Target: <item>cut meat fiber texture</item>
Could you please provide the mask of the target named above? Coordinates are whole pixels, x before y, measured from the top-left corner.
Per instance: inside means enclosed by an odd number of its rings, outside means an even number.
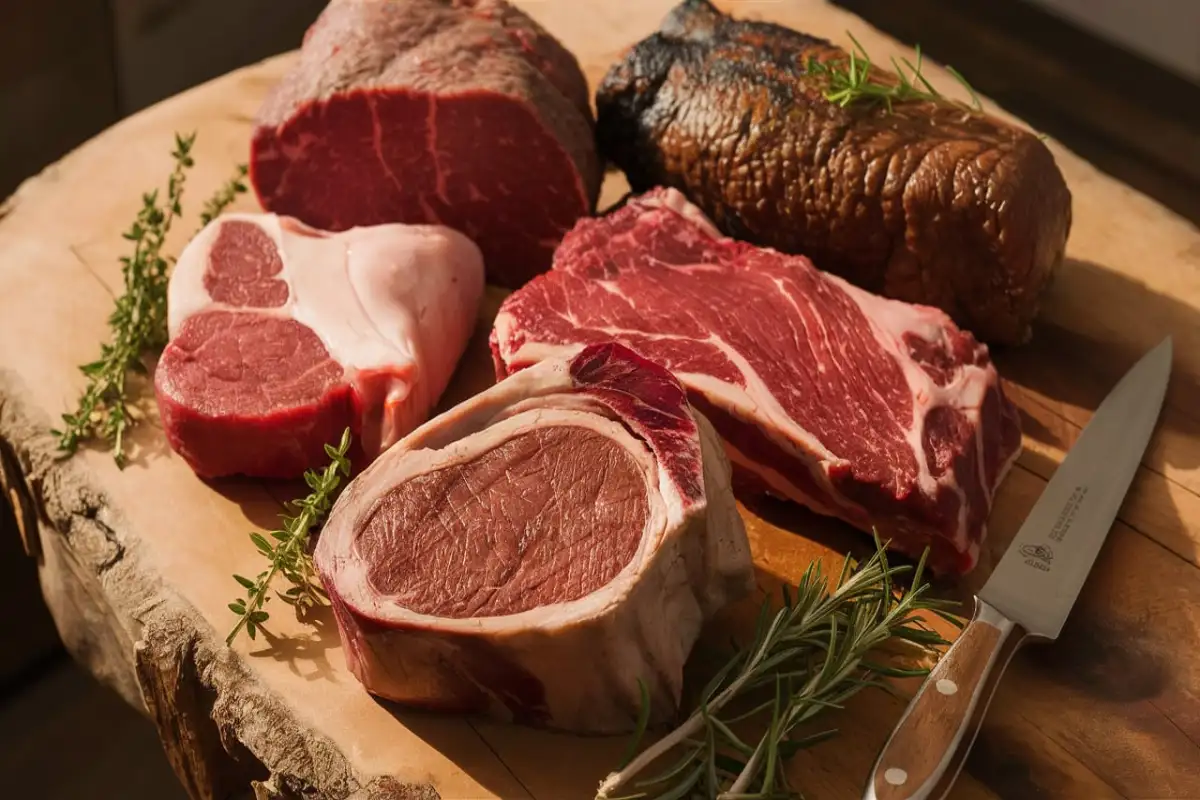
[[[739,491],[769,492],[878,534],[898,550],[918,557],[928,545],[931,568],[946,575],[967,572],[977,563],[995,490],[1022,448],[1018,412],[1005,395],[987,349],[937,309],[881,298],[815,268],[808,260],[726,238],[677,190],[659,188],[633,198],[607,216],[580,221],[558,248],[552,270],[505,299],[490,338],[498,374],[511,374],[547,358],[564,358],[586,345],[614,339],[672,370],[687,388],[692,404],[707,416],[724,439]]]
[[[250,160],[250,177],[263,207],[328,230],[393,222],[443,224],[461,231],[482,248],[490,283],[515,288],[549,267],[554,247],[576,219],[592,212],[603,176],[593,137],[593,121],[586,81],[574,56],[529,17],[501,0],[332,0],[307,32],[294,66],[268,96],[259,111]]]
[[[679,708],[685,662],[704,622],[729,602],[748,595],[754,583],[748,539],[730,487],[730,466],[715,431],[688,403],[684,388],[669,372],[615,343],[585,348],[569,360],[548,360],[510,377],[421,426],[352,480],[330,513],[314,552],[314,563],[330,596],[349,668],[370,692],[411,706],[481,714],[538,726],[592,733],[630,731],[638,719],[644,684],[653,724],[668,721]]]
[[[155,370],[156,395],[167,440],[199,476],[209,478],[231,475],[289,479],[328,461],[323,446],[337,441],[348,426],[356,438],[352,457],[357,468],[425,421],[447,384],[475,326],[485,280],[480,250],[460,233],[444,227],[394,224],[327,233],[275,214],[226,213],[210,223],[185,247],[170,279],[168,298],[170,340]]]

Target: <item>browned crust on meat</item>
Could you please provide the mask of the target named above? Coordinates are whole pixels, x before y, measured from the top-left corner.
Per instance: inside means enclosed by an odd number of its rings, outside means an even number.
[[[828,79],[804,69],[810,57],[826,63],[846,59],[847,53],[827,42],[774,24],[732,20],[704,0],[686,0],[667,17],[659,31],[636,44],[609,72],[596,93],[600,152],[624,169],[634,192],[665,184],[682,190],[727,234],[764,246],[809,256],[816,265],[877,293],[939,307],[986,342],[1019,343],[1028,340],[1040,297],[1062,259],[1071,221],[1071,196],[1051,153],[1035,135],[947,100],[897,103],[891,108],[856,103],[845,109],[824,99]],[[873,68],[877,80],[895,80],[895,75]]]

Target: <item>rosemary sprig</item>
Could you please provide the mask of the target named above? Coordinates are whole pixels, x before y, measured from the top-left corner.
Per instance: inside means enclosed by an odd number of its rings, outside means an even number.
[[[248,166],[243,163],[236,166],[235,175],[223,184],[217,191],[204,205],[201,215],[201,226],[205,226],[218,216],[237,199],[237,195],[244,193],[248,190],[244,180],[248,172]]]
[[[751,643],[737,651],[701,692],[697,708],[685,722],[600,783],[597,800],[616,800],[617,792],[633,782],[633,791],[624,798],[701,797],[724,799],[799,797],[786,781],[783,767],[786,760],[800,750],[837,734],[833,729],[798,737],[793,732],[828,708],[837,708],[865,687],[888,688],[882,678],[926,675],[926,668],[905,669],[870,660],[883,645],[906,644],[919,654],[930,655],[947,642],[924,623],[923,611],[960,623],[947,613],[958,604],[926,597],[930,587],[922,582],[924,556],[916,567],[889,564],[884,546],[876,539],[876,554],[857,568],[848,557],[832,592],[817,561],[809,567],[792,594],[784,589],[782,607],[772,615],[769,602],[763,605]],[[733,725],[769,714],[769,723],[756,743],[734,733]],[[677,752],[679,759],[653,777],[641,776],[660,757]],[[912,588],[899,596],[892,591],[897,576],[913,571]],[[634,738],[640,738],[645,726],[640,724]]]
[[[890,113],[893,109],[893,102],[945,99],[922,73],[923,58],[920,46],[916,46],[916,65],[906,58],[891,60],[897,78],[896,82],[880,81],[872,72],[872,63],[869,55],[853,34],[847,33],[854,45],[846,60],[824,64],[811,56],[807,61],[806,72],[825,75],[829,85],[824,94],[827,100],[845,108],[858,101],[872,104],[883,103]],[[974,110],[982,111],[982,105],[977,94],[963,76],[952,67],[946,65],[945,69],[960,82],[970,94]]]
[[[293,516],[281,515],[282,527],[268,534],[275,542],[258,533],[251,533],[250,538],[259,552],[271,562],[269,568],[259,573],[254,580],[235,574],[234,579],[249,593],[228,605],[229,609],[240,618],[227,637],[226,644],[231,644],[243,627],[252,640],[270,615],[262,608],[270,598],[268,591],[275,575],[282,575],[293,586],[283,593],[276,592],[280,599],[296,608],[299,615],[317,606],[328,605],[328,596],[320,584],[312,560],[306,548],[311,530],[328,513],[339,485],[350,473],[351,465],[346,457],[351,441],[350,429],[346,428],[337,447],[326,444],[325,451],[332,462],[321,471],[308,470],[303,477],[312,491],[307,497],[289,504],[298,512]]]
[[[146,373],[141,357],[146,350],[162,346],[166,342],[167,292],[169,261],[161,252],[172,224],[180,214],[186,173],[194,164],[191,154],[195,133],[185,136],[176,133],[173,153],[174,167],[169,177],[165,201],[160,203],[157,189],[144,194],[142,208],[124,238],[134,243],[132,254],[121,258],[124,290],[108,320],[112,339],[102,345],[99,359],[80,367],[88,382],[75,411],[62,415],[63,428],[51,431],[65,455],[72,455],[82,441],[98,437],[111,444],[118,467],[125,466],[124,437],[133,416],[126,400],[128,373]]]

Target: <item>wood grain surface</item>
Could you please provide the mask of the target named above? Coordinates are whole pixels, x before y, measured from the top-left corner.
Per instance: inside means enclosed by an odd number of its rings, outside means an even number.
[[[986,603],[977,601],[975,615],[934,667],[882,750],[870,780],[874,791],[873,800],[920,800],[943,797],[954,782],[1010,660],[1026,638],[1024,630]]]
[[[226,797],[252,782],[260,796],[510,798],[554,800],[588,797],[623,752],[624,739],[571,737],[489,722],[411,712],[371,699],[347,672],[331,618],[303,627],[277,611],[270,635],[224,647],[237,573],[255,574],[259,561],[246,533],[269,527],[297,486],[250,481],[202,482],[167,449],[149,395],[131,466],[118,472],[108,453],[85,451],[69,461],[56,460],[48,429],[84,385],[75,365],[92,360],[103,337],[125,243],[120,236],[137,210],[141,192],[164,182],[173,132],[197,130],[196,161],[184,203],[189,212],[171,241],[175,252],[196,227],[199,204],[246,158],[253,115],[263,95],[291,62],[287,55],[222,77],[123,121],[23,185],[0,211],[0,435],[20,470],[12,496],[33,537],[44,593],[68,648],[91,671],[153,717],[175,766],[194,797]],[[952,798],[1200,798],[1200,282],[1200,232],[1156,203],[1108,178],[1051,140],[1074,197],[1074,223],[1066,261],[1028,346],[994,353],[1022,415],[1027,449],[998,494],[984,564],[960,585],[940,588],[964,596],[984,579],[1094,408],[1120,375],[1168,332],[1175,336],[1176,369],[1161,422],[1114,528],[1059,642],[1023,649],[1007,670]],[[860,798],[876,754],[903,710],[904,700],[872,691],[827,718],[841,735],[791,761],[793,783],[817,800]],[[522,4],[579,56],[593,85],[624,47],[653,30],[672,3],[664,0],[530,0]],[[867,546],[862,535],[783,503],[761,503],[744,509],[764,590],[797,577],[814,557],[837,567],[842,553]],[[911,53],[852,16],[816,0],[724,3],[737,14],[766,17],[847,45],[850,31],[879,59]],[[493,293],[444,406],[491,382],[485,336],[500,295]],[[708,632],[711,641],[724,641],[747,617],[744,603]],[[610,174],[601,207],[624,193],[624,182]],[[930,76],[950,94],[961,94],[955,80],[935,68]]]

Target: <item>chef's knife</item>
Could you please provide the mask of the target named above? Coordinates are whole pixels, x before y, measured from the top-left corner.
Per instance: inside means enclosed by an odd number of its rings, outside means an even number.
[[[974,617],[922,684],[879,755],[863,800],[937,800],[945,796],[960,770],[1003,671],[1014,652],[1025,642],[1056,640],[1118,512],[1153,431],[1161,408],[1171,368],[1172,348],[1170,336],[1136,363],[1104,400],[1051,479],[989,579],[977,595]]]

